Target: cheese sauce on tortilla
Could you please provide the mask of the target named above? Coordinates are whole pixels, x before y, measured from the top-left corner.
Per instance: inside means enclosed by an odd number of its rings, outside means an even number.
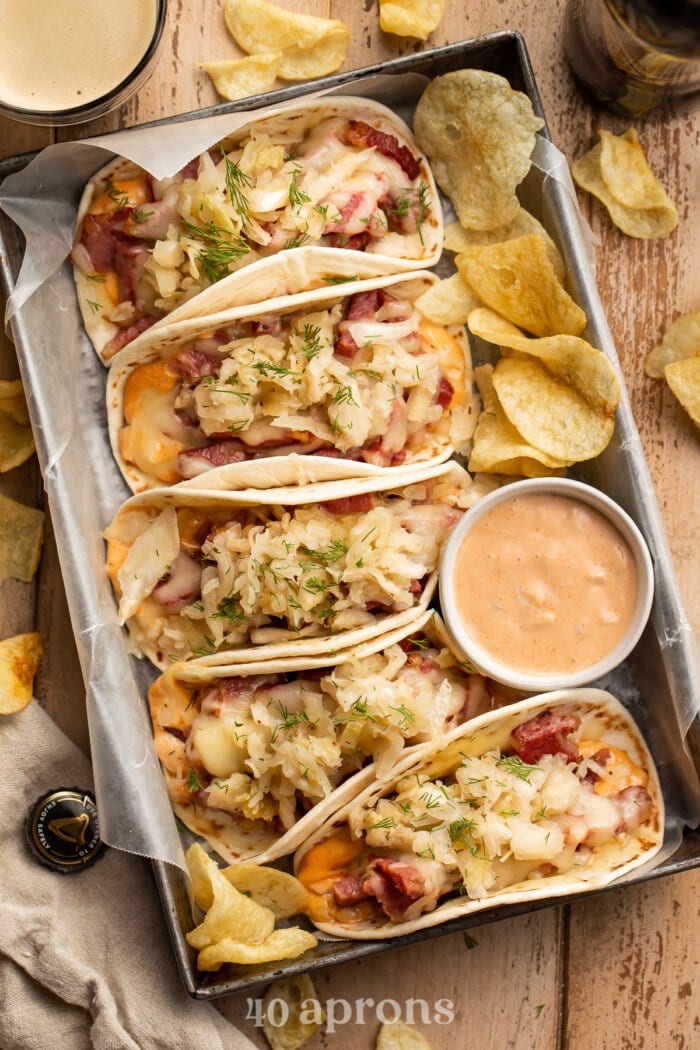
[[[473,639],[493,657],[514,670],[535,674],[569,672],[593,665],[611,651],[623,637],[632,618],[637,596],[637,572],[631,549],[617,528],[601,512],[578,500],[551,494],[533,494],[516,497],[495,506],[469,530],[458,552],[455,567],[455,598],[458,612]]]
[[[156,27],[157,0],[124,0],[116,6],[95,0],[65,0],[49,3],[44,0],[0,0],[0,99],[11,106],[38,111],[61,111],[86,104],[109,92],[129,76],[147,51]]]

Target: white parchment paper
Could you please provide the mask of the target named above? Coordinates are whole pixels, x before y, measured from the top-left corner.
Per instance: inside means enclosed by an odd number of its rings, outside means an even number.
[[[81,142],[58,144],[43,151],[23,170],[8,177],[0,189],[0,207],[22,228],[27,250],[6,314],[17,343],[85,681],[94,774],[104,839],[113,846],[183,867],[182,847],[153,746],[144,695],[155,674],[145,661],[128,656],[126,635],[118,626],[114,598],[104,570],[103,530],[129,492],[111,456],[104,403],[105,373],[82,328],[67,254],[71,247],[77,207],[85,182],[116,153],[126,156],[158,178],[175,173],[191,158],[248,121],[272,111],[265,108],[248,113],[232,113],[151,128],[130,130]],[[689,639],[657,507],[628,406],[624,400],[615,445],[595,463],[593,481],[627,507],[651,540],[658,573],[654,626],[661,641],[673,695],[662,675],[659,686],[671,710],[650,709],[646,688],[641,698],[634,672],[627,668],[605,685],[624,697],[644,728],[660,768],[668,810],[667,840],[662,859],[678,845],[682,823],[693,823],[700,814],[700,792],[682,738],[698,709],[697,679],[690,670]],[[590,338],[617,361],[592,278],[594,238],[579,211],[565,159],[549,141],[538,138],[531,171],[522,189],[523,203],[546,224],[565,255],[571,286],[590,317]],[[371,97],[390,106],[410,124],[414,106],[428,80],[413,73],[396,77],[373,77],[353,84],[352,93]],[[476,346],[476,356],[493,352]]]

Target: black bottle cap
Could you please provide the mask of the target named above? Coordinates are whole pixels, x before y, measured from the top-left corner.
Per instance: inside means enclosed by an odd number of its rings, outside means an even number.
[[[34,856],[40,863],[54,871],[65,874],[82,870],[98,858],[104,845],[100,837],[98,816],[95,799],[91,792],[75,789],[56,789],[40,797],[31,808],[27,819],[26,830],[29,846]]]

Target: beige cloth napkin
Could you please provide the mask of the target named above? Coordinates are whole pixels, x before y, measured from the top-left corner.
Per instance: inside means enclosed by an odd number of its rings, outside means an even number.
[[[78,874],[58,875],[37,863],[25,845],[24,824],[29,807],[43,792],[60,787],[92,787],[89,763],[34,700],[22,713],[0,719],[0,995],[0,1045],[3,1050],[36,1050],[49,1047],[64,1050],[190,1050],[195,1046],[211,1050],[252,1050],[253,1044],[208,1005],[191,999],[180,984],[156,889],[146,861],[110,848],[95,864]]]

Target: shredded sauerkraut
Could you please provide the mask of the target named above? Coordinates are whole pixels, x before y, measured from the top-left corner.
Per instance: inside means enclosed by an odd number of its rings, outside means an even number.
[[[197,791],[197,803],[251,820],[280,820],[285,830],[293,825],[303,811],[327,796],[343,780],[371,760],[377,760],[377,776],[387,776],[404,746],[423,742],[489,706],[491,698],[483,678],[461,672],[449,650],[434,648],[424,636],[416,636],[413,640],[361,659],[351,657],[319,676],[301,672],[285,682],[280,674],[261,678],[215,680],[189,701],[189,729],[183,742],[182,711],[155,689],[150,700],[154,725],[167,735],[156,739],[162,763],[171,775],[169,786],[174,801],[185,805]],[[177,738],[168,733],[170,725],[179,729]]]
[[[392,493],[370,494],[325,505],[300,506],[292,510],[270,507],[202,512],[181,508],[177,510],[181,544],[177,558],[168,549],[169,564],[163,567],[159,542],[173,513],[171,507],[146,517],[139,509],[137,528],[130,512],[118,517],[105,534],[111,545],[108,568],[121,598],[120,610],[122,622],[131,617],[140,634],[172,660],[197,656],[244,644],[332,634],[372,623],[377,616],[405,611],[416,606],[428,577],[436,570],[441,548],[470,496],[456,484],[438,479]],[[189,535],[194,527],[203,537],[194,545]],[[164,576],[155,582],[154,563],[162,567]]]

